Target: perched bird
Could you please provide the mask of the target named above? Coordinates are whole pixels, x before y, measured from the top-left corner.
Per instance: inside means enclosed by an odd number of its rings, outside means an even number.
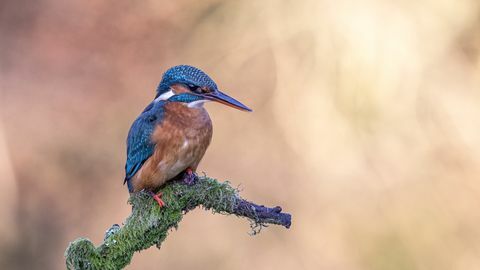
[[[165,72],[157,89],[155,98],[144,110],[133,123],[129,131],[127,141],[127,158],[125,168],[126,175],[124,183],[127,183],[129,192],[132,193],[144,190],[148,191],[161,207],[165,205],[161,198],[161,194],[153,193],[162,185],[178,176],[184,176],[184,180],[188,185],[194,182],[196,169],[210,143],[212,136],[212,124],[209,116],[203,105],[206,101],[214,101],[245,111],[252,111],[247,106],[221,92],[214,81],[200,69],[185,65],[181,65],[170,68]]]

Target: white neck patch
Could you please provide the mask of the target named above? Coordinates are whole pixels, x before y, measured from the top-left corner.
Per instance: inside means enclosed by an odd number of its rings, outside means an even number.
[[[175,95],[175,94],[171,88],[170,90],[164,93],[157,97],[154,101],[157,102],[161,100],[167,100],[171,97]]]

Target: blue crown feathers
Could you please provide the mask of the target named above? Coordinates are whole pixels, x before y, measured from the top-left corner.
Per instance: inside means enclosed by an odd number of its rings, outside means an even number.
[[[173,84],[184,84],[190,87],[207,87],[213,90],[218,90],[217,86],[213,80],[205,73],[201,70],[195,67],[186,65],[178,65],[180,66],[175,66],[169,69],[165,72],[159,85],[157,88],[157,97],[164,93],[168,91]]]

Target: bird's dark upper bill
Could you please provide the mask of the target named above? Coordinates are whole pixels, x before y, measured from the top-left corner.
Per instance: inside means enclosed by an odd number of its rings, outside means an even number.
[[[223,104],[240,110],[247,111],[251,112],[252,110],[240,102],[229,96],[219,91],[214,92],[206,94],[205,97],[213,101],[215,101]]]

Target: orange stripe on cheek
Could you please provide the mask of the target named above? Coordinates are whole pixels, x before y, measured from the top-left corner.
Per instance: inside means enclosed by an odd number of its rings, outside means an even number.
[[[186,93],[191,92],[189,88],[188,88],[183,85],[179,84],[175,84],[171,86],[171,88],[175,94]]]

